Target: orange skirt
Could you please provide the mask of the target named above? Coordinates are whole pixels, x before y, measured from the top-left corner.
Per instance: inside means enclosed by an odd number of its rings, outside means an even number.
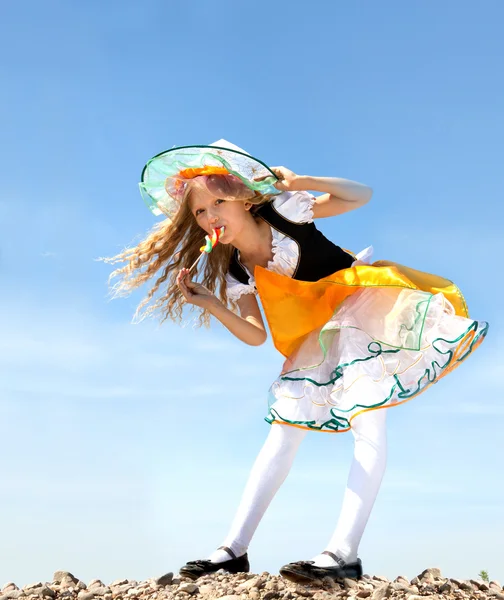
[[[317,431],[336,432],[349,431],[353,418],[364,412],[399,405],[416,396],[460,364],[482,341],[488,330],[488,323],[470,320],[463,295],[454,283],[441,277],[412,269],[392,262],[379,261],[371,265],[361,265],[339,271],[316,282],[303,282],[257,267],[255,271],[256,283],[275,346],[287,359],[284,370],[271,386],[269,412],[266,419],[269,423],[279,423]]]

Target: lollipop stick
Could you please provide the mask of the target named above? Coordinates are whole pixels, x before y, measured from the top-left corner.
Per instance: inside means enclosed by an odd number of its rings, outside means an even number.
[[[192,265],[189,270],[190,273],[192,270],[197,264],[205,253],[203,251]]]

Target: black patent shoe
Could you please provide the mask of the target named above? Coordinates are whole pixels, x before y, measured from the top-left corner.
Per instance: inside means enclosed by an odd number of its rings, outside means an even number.
[[[348,563],[327,550],[321,553],[326,554],[332,557],[338,564],[338,566],[330,567],[321,567],[315,566],[314,561],[301,561],[287,564],[280,568],[280,575],[289,580],[297,583],[306,584],[329,577],[336,581],[342,581],[347,578],[359,580],[362,576],[362,564],[360,559],[354,562]]]
[[[222,549],[231,556],[231,560],[215,563],[208,560],[202,560],[190,561],[180,569],[179,573],[182,576],[195,580],[204,575],[216,572],[222,569],[233,574],[244,572],[248,573],[250,571],[250,567],[247,553],[238,558],[231,549],[224,546],[222,546],[217,549]]]

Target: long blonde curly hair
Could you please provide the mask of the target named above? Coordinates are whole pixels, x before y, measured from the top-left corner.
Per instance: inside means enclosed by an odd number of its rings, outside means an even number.
[[[135,311],[133,321],[138,322],[149,316],[160,316],[161,324],[167,319],[180,323],[186,302],[176,283],[177,275],[182,268],[189,268],[197,260],[206,233],[197,223],[189,207],[190,189],[175,215],[156,224],[142,241],[135,246],[126,249],[113,257],[100,259],[109,264],[127,263],[112,272],[109,277],[109,284],[113,278],[121,278],[111,287],[112,297],[126,296],[152,278],[162,269],[161,274]],[[196,265],[192,272],[194,280],[198,278],[200,265],[205,264],[200,282],[226,305],[236,313],[237,305],[228,299],[225,280],[234,248],[231,244],[217,244],[212,251]],[[246,200],[252,204],[257,206],[270,201],[272,197],[256,193],[255,197]],[[198,321],[198,326],[210,324],[210,314],[202,309]],[[153,301],[154,296],[161,290],[161,295]]]

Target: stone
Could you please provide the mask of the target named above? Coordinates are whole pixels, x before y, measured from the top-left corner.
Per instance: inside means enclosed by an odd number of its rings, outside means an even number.
[[[388,583],[384,583],[379,587],[375,589],[371,596],[372,600],[382,600],[388,596],[390,592],[390,587]]]
[[[499,582],[494,580],[493,580],[489,582],[489,586],[492,590],[492,588],[497,589],[500,591],[502,588]]]
[[[87,587],[89,589],[93,587],[99,586],[100,587],[104,587],[104,585],[102,581],[98,579],[95,579],[90,582],[89,583]]]
[[[29,591],[31,590],[35,590],[35,589],[43,586],[44,584],[41,582],[35,582],[37,583],[27,584],[27,585],[23,587],[23,590]]]
[[[103,586],[95,585],[88,590],[91,592],[96,596],[103,596],[108,593],[111,593],[111,589],[109,587],[102,585]]]
[[[65,579],[71,580],[74,584],[78,584],[78,578],[77,578],[71,573],[67,571],[56,571],[53,575],[53,582],[56,583],[60,583]]]
[[[262,600],[274,600],[280,598],[280,594],[279,594],[278,590],[269,590],[263,595]],[[228,599],[235,600],[241,600],[240,596],[229,596]]]
[[[173,572],[169,572],[165,574],[153,580],[156,585],[163,586],[172,585],[173,580],[174,576]]]
[[[393,582],[390,584],[391,590],[399,592],[404,592],[409,595],[415,594],[419,594],[419,590],[417,586],[410,586],[408,581],[406,579],[407,583],[406,584],[402,583],[402,579],[401,582]]]
[[[372,595],[370,594],[372,593],[371,590],[365,589],[361,589],[361,590],[357,592],[356,597],[361,598],[367,598]]]
[[[441,593],[452,593],[456,588],[453,582],[452,582],[448,580],[439,587],[438,590]]]
[[[3,594],[4,593],[11,591],[19,590],[19,587],[13,582],[7,582],[4,586],[2,590]]]
[[[442,576],[440,569],[436,568],[429,568],[422,571],[422,572],[418,577],[419,579],[428,578],[434,579],[435,578],[441,578]]]
[[[207,595],[213,592],[214,588],[212,585],[208,584],[201,584],[203,585],[199,585],[199,591],[201,595]]]
[[[18,590],[11,590],[7,592],[4,594],[0,595],[0,600],[16,600],[20,598],[24,598],[26,596],[23,590],[22,590],[16,589]]]
[[[198,590],[198,586],[194,583],[183,583],[179,585],[178,591],[187,593],[188,594],[193,594],[197,592]]]
[[[258,590],[263,589],[266,583],[266,578],[264,577],[259,577],[255,582],[253,587]]]
[[[269,591],[273,590],[277,590],[277,582],[273,579],[271,579],[267,581],[264,587],[264,589]]]
[[[95,597],[94,593],[89,591],[82,591],[78,593],[78,599],[81,600],[93,600]]]
[[[115,587],[122,586],[126,584],[129,584],[129,581],[126,579],[120,579],[116,580],[110,584],[110,587]]]

